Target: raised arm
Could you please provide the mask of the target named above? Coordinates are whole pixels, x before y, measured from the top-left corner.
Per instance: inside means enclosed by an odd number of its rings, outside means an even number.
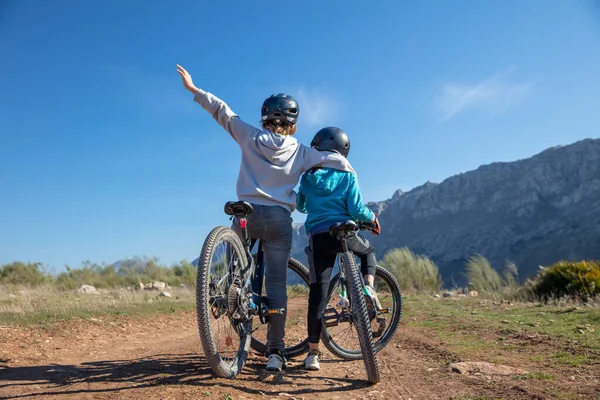
[[[224,101],[210,93],[196,87],[193,82],[191,75],[182,66],[177,65],[178,72],[182,79],[184,87],[189,91],[194,94],[194,100],[204,108],[233,138],[239,144],[259,129],[246,123],[239,118]]]

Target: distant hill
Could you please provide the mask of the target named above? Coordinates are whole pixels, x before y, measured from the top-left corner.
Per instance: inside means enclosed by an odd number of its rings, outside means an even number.
[[[600,139],[588,139],[570,145],[550,148],[530,158],[512,162],[494,163],[482,166],[475,170],[453,176],[438,184],[429,182],[406,193],[398,191],[388,200],[367,204],[371,208],[379,213],[383,233],[381,237],[366,236],[374,243],[380,259],[389,249],[406,246],[417,253],[425,254],[436,262],[445,281],[461,281],[464,264],[470,255],[478,253],[488,258],[494,267],[501,269],[508,260],[518,265],[522,278],[536,274],[540,265],[547,265],[562,259],[600,259]],[[293,256],[306,263],[304,248],[308,241],[302,225],[294,225]]]

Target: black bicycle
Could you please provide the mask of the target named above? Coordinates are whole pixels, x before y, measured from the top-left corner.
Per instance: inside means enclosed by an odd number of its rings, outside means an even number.
[[[262,246],[260,241],[250,239],[247,232],[247,216],[254,212],[251,204],[241,201],[225,203],[225,213],[239,221],[242,239],[229,227],[219,226],[213,229],[205,240],[199,260],[196,287],[196,308],[199,333],[203,349],[208,363],[217,376],[228,378],[233,378],[241,371],[247,359],[250,346],[258,352],[266,354],[266,324],[269,315],[285,313],[286,309],[269,309],[264,295],[264,264]],[[293,258],[288,263],[288,304],[307,304],[308,298],[309,276],[307,268]],[[308,345],[308,338],[300,338],[285,350],[286,356],[291,357],[307,351]],[[258,248],[255,254],[251,254],[251,249],[258,244]],[[297,300],[292,295],[300,296]]]
[[[350,282],[361,283],[353,285],[361,289],[366,305],[367,313],[375,352],[378,352],[388,344],[397,330],[402,318],[402,294],[398,283],[394,276],[386,269],[377,264],[374,283],[374,287],[381,307],[379,307],[369,291],[365,289],[363,278],[351,252],[345,251],[338,255],[339,272],[331,278],[328,293],[328,305],[322,317],[323,327],[321,331],[321,338],[324,345],[331,353],[343,359],[350,360],[362,359],[364,354],[361,340],[365,340],[364,335],[364,330],[360,325],[353,310],[362,308],[361,303],[353,304],[353,297],[350,288]],[[374,226],[369,223],[356,224],[352,220],[341,224],[334,225],[330,232],[342,240],[349,235],[359,230],[371,230]],[[349,273],[348,269],[358,271],[358,281],[354,275]]]

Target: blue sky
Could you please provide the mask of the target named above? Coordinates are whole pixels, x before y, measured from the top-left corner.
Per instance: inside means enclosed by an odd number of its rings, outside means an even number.
[[[212,226],[230,223],[222,212],[223,202],[234,198],[240,156],[238,146],[184,90],[175,66],[178,62],[190,71],[196,84],[224,99],[245,120],[258,123],[260,106],[267,95],[283,91],[298,98],[301,108],[298,139],[307,144],[319,128],[332,125],[344,128],[352,138],[351,162],[358,172],[364,200],[385,200],[397,189],[408,190],[429,180],[436,182],[486,163],[526,158],[550,146],[568,144],[584,138],[600,136],[600,8],[591,1],[499,1],[347,2],[339,1],[265,2],[127,1],[0,0],[0,265],[15,260],[42,262],[59,271],[67,264],[78,268],[83,260],[108,263],[136,255],[158,256],[165,263],[194,259]]]

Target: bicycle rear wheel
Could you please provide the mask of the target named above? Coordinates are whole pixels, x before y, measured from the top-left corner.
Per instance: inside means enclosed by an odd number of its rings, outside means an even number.
[[[380,379],[378,362],[376,357],[368,311],[362,288],[361,273],[355,262],[353,254],[349,252],[344,252],[342,256],[343,263],[350,300],[351,318],[352,323],[355,325],[362,351],[363,359],[367,375],[367,380],[371,383],[378,383]]]
[[[239,297],[239,291],[236,286],[232,284],[233,275],[240,272],[247,262],[242,243],[234,231],[227,227],[220,226],[213,229],[205,240],[199,260],[196,287],[196,307],[198,328],[203,350],[209,365],[217,376],[225,378],[233,378],[241,371],[247,359],[251,338],[251,328],[252,322],[251,318],[239,319],[234,319],[230,311],[229,301],[237,302]]]
[[[368,297],[366,300],[374,343],[375,351],[378,352],[388,344],[397,330],[402,317],[402,294],[398,283],[394,276],[383,267],[377,266],[374,286],[383,309],[378,311]],[[363,358],[359,341],[354,326],[346,315],[348,312],[338,306],[332,307],[338,294],[341,293],[340,277],[338,273],[331,281],[329,291],[330,306],[326,312],[332,316],[337,316],[331,326],[323,325],[321,336],[322,342],[329,351],[340,358],[348,360],[355,360]]]
[[[287,267],[287,295],[288,293],[287,309],[286,328],[296,325],[301,321],[306,318],[306,310],[310,288],[309,270],[300,262],[290,257]],[[291,358],[302,354],[308,351],[308,339],[306,329],[292,334],[286,333],[285,339],[287,346],[284,351],[286,357]],[[253,329],[251,345],[252,349],[263,355],[267,355],[268,348],[266,344],[267,324],[263,324],[257,319],[259,325]]]

